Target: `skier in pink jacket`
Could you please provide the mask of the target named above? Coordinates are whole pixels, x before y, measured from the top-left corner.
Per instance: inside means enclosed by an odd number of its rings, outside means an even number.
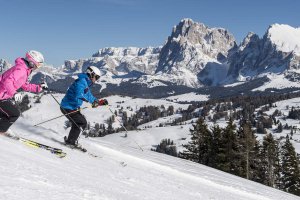
[[[43,88],[44,89],[49,88],[45,82],[39,85],[29,83],[28,78],[32,71],[40,67],[44,64],[44,58],[42,54],[37,51],[32,50],[27,52],[25,58],[17,58],[15,61],[15,65],[9,69],[0,76],[0,132],[6,132],[13,123],[18,119],[20,115],[20,111],[16,106],[14,101],[22,101],[22,95],[16,92],[21,88],[26,91],[37,93],[41,92]]]

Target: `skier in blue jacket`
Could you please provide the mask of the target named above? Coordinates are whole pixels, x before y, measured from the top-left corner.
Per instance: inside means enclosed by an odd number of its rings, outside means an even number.
[[[91,66],[87,68],[86,73],[79,74],[78,77],[68,89],[66,94],[61,102],[61,111],[70,121],[72,125],[68,137],[65,137],[66,144],[71,145],[78,146],[78,141],[77,141],[81,131],[85,129],[87,125],[87,122],[84,116],[80,112],[80,107],[84,101],[91,103],[93,108],[103,105],[108,105],[107,99],[98,99],[94,97],[90,90],[90,86],[91,86],[100,78],[101,72],[96,66]]]

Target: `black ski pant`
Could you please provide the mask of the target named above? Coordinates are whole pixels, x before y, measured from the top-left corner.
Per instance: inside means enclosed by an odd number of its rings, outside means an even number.
[[[20,112],[17,106],[13,104],[12,100],[6,99],[8,100],[0,100],[0,132],[6,132],[13,123],[19,118],[20,114]]]
[[[83,131],[87,126],[87,122],[84,116],[84,115],[81,114],[80,111],[74,112],[74,110],[65,109],[61,107],[61,112],[69,119],[72,124],[71,129],[69,133],[69,135],[67,139],[67,142],[71,144],[76,144],[76,142],[80,134],[82,128]],[[70,113],[72,114],[67,114]],[[72,112],[74,113],[71,113]]]

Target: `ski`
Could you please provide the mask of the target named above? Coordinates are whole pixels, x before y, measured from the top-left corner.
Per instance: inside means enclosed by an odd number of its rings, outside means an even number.
[[[99,157],[97,158],[101,158],[103,157],[99,156],[87,151],[88,150],[82,147],[78,147],[73,145],[65,144],[64,143],[65,146],[73,150],[77,150],[84,153],[88,154],[88,155],[96,158]]]
[[[65,143],[62,144],[69,148],[73,150],[77,150],[84,153],[88,154],[88,155],[96,158],[99,157],[97,158],[101,158],[103,157],[99,156],[87,151],[87,149],[83,148],[85,147],[72,145],[66,143],[66,137],[64,137],[64,139]]]
[[[83,152],[87,152],[88,151],[84,148],[80,146],[77,146],[68,144],[64,144],[65,146],[70,148],[73,149],[78,150]]]
[[[49,151],[53,154],[54,154],[59,157],[62,158],[66,156],[66,154],[62,149],[56,148],[43,144],[42,144],[38,142],[21,137],[17,136],[7,133],[1,133],[1,135],[5,136],[12,139],[19,141],[28,146],[38,148],[44,149]]]

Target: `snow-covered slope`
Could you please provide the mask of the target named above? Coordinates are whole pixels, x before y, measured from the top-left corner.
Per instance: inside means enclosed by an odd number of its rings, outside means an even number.
[[[65,119],[61,118],[38,127],[33,127],[33,124],[60,114],[58,106],[49,96],[43,96],[41,104],[34,104],[32,109],[24,113],[22,117],[11,128],[12,132],[21,136],[63,149],[69,155],[61,160],[43,149],[36,149],[2,136],[0,138],[0,189],[1,199],[10,200],[29,200],[36,199],[75,200],[118,199],[122,200],[161,199],[180,199],[235,200],[246,199],[261,200],[288,200],[299,199],[299,197],[250,181],[201,165],[184,160],[150,151],[151,146],[161,139],[176,134],[179,138],[188,131],[188,127],[167,127],[150,129],[129,132],[127,139],[122,137],[124,133],[113,134],[102,138],[81,138],[80,141],[87,149],[99,157],[93,157],[88,154],[69,149],[61,145],[62,138],[66,133],[62,127]],[[91,110],[85,110],[86,118],[95,120],[106,112],[104,107]],[[113,97],[110,101],[122,101],[122,98]],[[143,147],[144,151],[138,150],[136,142]],[[134,106],[133,99],[124,100]]]
[[[275,89],[294,88],[298,88],[300,87],[297,76],[299,76],[300,71],[298,69],[298,73],[292,74],[290,75],[296,75],[295,79],[293,76],[286,76],[290,73],[282,74],[276,74],[278,75],[272,74],[268,74],[264,75],[267,76],[269,78],[269,82],[266,82],[264,85],[254,89],[253,91],[264,91],[267,89]]]

